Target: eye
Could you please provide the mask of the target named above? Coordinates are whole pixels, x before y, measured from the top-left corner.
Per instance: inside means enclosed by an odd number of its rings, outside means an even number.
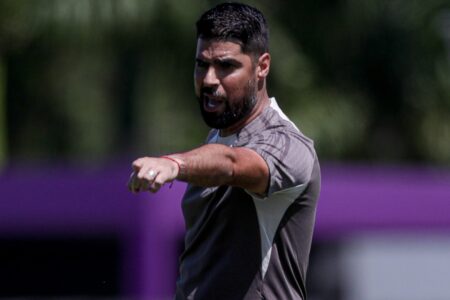
[[[234,66],[231,62],[225,61],[223,61],[219,63],[220,67],[223,69],[230,69],[234,67]]]
[[[202,60],[198,59],[196,59],[196,67],[199,68],[207,68],[209,64],[206,62]]]
[[[220,62],[220,67],[224,69],[228,69],[234,66],[229,62],[225,61],[221,61],[223,62]]]

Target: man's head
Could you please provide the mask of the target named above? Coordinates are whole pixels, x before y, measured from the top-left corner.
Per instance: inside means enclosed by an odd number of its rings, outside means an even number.
[[[263,53],[269,52],[269,44],[267,23],[261,12],[255,8],[244,4],[236,3],[223,3],[205,12],[196,23],[197,33],[197,39],[223,41],[229,41],[237,43],[241,46],[243,53],[251,55],[256,59]]]
[[[240,124],[249,118],[258,102],[259,98],[266,96],[265,79],[268,73],[270,64],[270,56],[268,52],[268,32],[266,22],[262,14],[256,9],[246,5],[237,3],[227,3],[219,5],[204,13],[197,22],[197,47],[195,71],[195,88],[204,120],[211,127],[221,129],[228,129]]]

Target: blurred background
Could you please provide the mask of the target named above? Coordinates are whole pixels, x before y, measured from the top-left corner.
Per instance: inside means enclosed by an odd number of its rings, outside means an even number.
[[[0,298],[111,299],[171,299],[177,270],[177,257],[182,247],[183,225],[179,202],[185,186],[180,182],[156,195],[131,195],[125,190],[131,162],[135,157],[183,151],[202,144],[208,130],[201,120],[193,90],[193,67],[196,42],[194,24],[199,14],[220,1],[130,0],[0,0]],[[270,95],[276,97],[282,109],[315,143],[323,169],[323,187],[318,209],[315,238],[311,257],[308,284],[310,300],[357,300],[450,299],[450,83],[450,4],[448,0],[411,1],[389,0],[286,0],[282,1],[243,1],[259,8],[267,17],[270,29],[272,64],[268,83]]]

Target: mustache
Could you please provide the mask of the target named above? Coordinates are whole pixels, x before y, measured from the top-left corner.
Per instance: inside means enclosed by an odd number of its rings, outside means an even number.
[[[217,91],[217,89],[210,87],[202,87],[200,91],[200,93],[202,96],[206,95],[219,98],[225,98],[225,95]]]

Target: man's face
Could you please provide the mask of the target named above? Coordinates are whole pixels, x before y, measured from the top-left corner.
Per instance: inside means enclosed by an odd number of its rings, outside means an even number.
[[[198,39],[194,77],[195,81],[195,91],[198,98],[202,115],[207,125],[213,128],[224,129],[229,127],[237,122],[242,120],[249,115],[256,103],[256,95],[257,83],[254,65],[251,56],[243,53],[239,44],[232,42],[228,42]]]

